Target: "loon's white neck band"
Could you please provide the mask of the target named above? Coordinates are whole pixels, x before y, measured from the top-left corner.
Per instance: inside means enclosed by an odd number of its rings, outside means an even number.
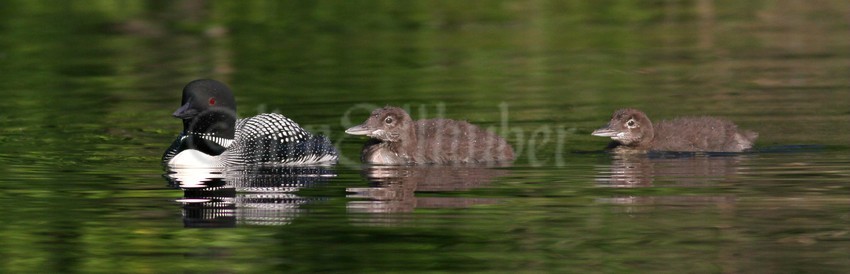
[[[232,144],[234,140],[226,138],[215,136],[211,133],[205,133],[187,132],[187,134],[192,135],[198,136],[205,140],[214,142],[215,143],[225,148],[227,148]]]

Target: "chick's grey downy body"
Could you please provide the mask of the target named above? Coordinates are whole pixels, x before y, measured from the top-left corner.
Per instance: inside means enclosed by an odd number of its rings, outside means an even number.
[[[413,164],[423,164],[474,163],[512,161],[514,157],[513,149],[504,139],[497,135],[464,121],[459,121],[447,119],[430,119],[413,121],[403,109],[392,107],[386,107],[374,111],[367,121],[360,125],[347,129],[347,133],[357,135],[366,135],[372,138],[364,146],[361,156],[361,160],[366,163],[394,165]]]
[[[608,148],[634,150],[671,151],[696,152],[741,152],[751,148],[758,134],[748,130],[741,130],[732,122],[724,119],[713,117],[684,117],[660,122],[653,124],[643,112],[635,109],[621,109],[614,113],[609,124],[593,132],[595,136],[609,137],[614,140]]]

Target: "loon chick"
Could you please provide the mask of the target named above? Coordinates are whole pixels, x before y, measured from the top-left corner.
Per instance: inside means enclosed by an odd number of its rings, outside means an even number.
[[[684,117],[653,124],[645,114],[639,110],[633,109],[620,109],[613,114],[607,125],[592,132],[592,136],[609,137],[614,140],[608,148],[639,150],[697,152],[741,152],[751,148],[758,134],[748,130],[739,130],[735,124],[727,120],[714,117]]]
[[[446,119],[431,119],[414,121],[403,109],[395,107],[384,107],[373,111],[370,116],[363,124],[349,128],[345,132],[352,135],[365,135],[372,138],[365,145],[362,150],[361,159],[364,163],[390,165],[428,164],[447,164],[452,163],[459,164],[493,162],[502,162],[514,160],[514,152],[512,147],[501,137],[464,121],[458,121]]]
[[[312,135],[290,119],[275,113],[268,113],[242,119],[237,119],[234,96],[227,86],[217,81],[208,79],[200,79],[188,83],[183,90],[181,106],[172,115],[183,120],[183,130],[162,157],[162,163],[170,167],[217,167],[241,165],[292,165],[332,163],[338,159],[338,153],[326,136]]]

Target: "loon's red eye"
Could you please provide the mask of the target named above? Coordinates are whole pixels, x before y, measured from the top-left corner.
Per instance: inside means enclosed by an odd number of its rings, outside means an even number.
[[[213,97],[212,96],[209,100],[209,105],[215,105],[216,101],[217,100]]]

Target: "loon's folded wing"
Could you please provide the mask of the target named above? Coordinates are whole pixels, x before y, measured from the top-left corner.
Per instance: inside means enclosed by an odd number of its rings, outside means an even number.
[[[292,120],[279,114],[272,113],[270,114],[263,114],[237,121],[236,132],[236,137],[233,144],[226,153],[228,163],[236,165],[245,164],[310,164],[336,161],[338,153],[328,139],[323,136],[314,136],[302,128]]]

